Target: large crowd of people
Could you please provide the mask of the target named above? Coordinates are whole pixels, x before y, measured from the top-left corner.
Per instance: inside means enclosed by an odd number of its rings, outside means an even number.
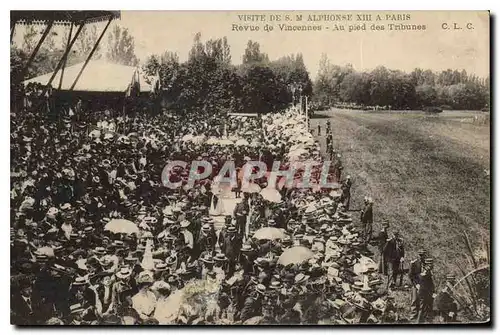
[[[305,118],[294,108],[284,112],[258,117],[224,116],[207,112],[186,115],[163,113],[159,115],[138,114],[132,117],[108,111],[93,114],[69,113],[55,122],[29,111],[11,115],[11,319],[14,324],[90,325],[95,324],[309,324],[384,323],[401,321],[392,295],[387,293],[385,268],[398,269],[404,254],[398,234],[377,236],[383,261],[375,263],[367,246],[371,239],[372,200],[366,197],[360,227],[349,211],[351,178],[343,180],[337,164],[330,167],[337,188],[298,188],[282,183],[270,188],[269,173],[247,186],[223,187],[212,182],[225,162],[233,160],[239,169],[248,161],[263,161],[269,166],[279,160],[284,168],[309,160],[322,161],[319,145],[310,133]],[[411,277],[418,290],[414,298],[415,313],[422,323],[429,314],[426,290],[434,294],[431,272],[433,262],[422,253],[422,262],[412,263]],[[211,163],[212,175],[189,186],[189,169],[174,169],[168,177],[184,186],[174,189],[163,186],[162,171],[167,163],[175,160],[187,161],[204,160]],[[220,206],[229,199],[237,204],[228,210]],[[313,177],[319,178],[319,171],[313,170]],[[299,166],[297,176],[305,173]]]

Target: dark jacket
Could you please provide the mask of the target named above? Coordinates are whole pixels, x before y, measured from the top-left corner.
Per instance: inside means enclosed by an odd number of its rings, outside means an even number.
[[[405,256],[405,254],[403,242],[401,239],[391,238],[387,243],[384,250],[384,256],[386,260],[390,262],[395,261],[399,261],[400,259],[401,258]]]
[[[361,222],[364,223],[373,223],[373,208],[371,204],[366,204],[361,213]]]

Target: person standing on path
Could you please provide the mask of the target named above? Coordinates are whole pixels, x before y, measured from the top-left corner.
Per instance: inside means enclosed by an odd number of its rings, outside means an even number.
[[[382,228],[378,235],[376,239],[377,239],[379,255],[379,268],[378,270],[380,274],[387,275],[388,273],[387,269],[388,265],[387,264],[387,260],[384,255],[384,250],[389,238],[388,234],[388,230],[389,224],[386,220],[382,225]]]
[[[410,262],[409,277],[412,286],[411,305],[411,319],[414,320],[417,318],[421,307],[421,302],[418,295],[418,290],[417,286],[419,283],[419,276],[422,271],[422,269],[426,255],[425,250],[421,249],[418,252],[418,257]]]
[[[364,202],[364,207],[361,212],[361,218],[363,237],[363,241],[365,245],[369,243],[372,237],[373,225],[373,201],[371,197],[365,197]]]
[[[346,211],[349,211],[351,195],[351,191],[352,182],[351,177],[349,174],[344,181],[343,180],[341,188],[342,190],[341,201],[345,207]]]
[[[434,292],[435,290],[432,272],[433,266],[433,258],[426,258],[424,262],[423,269],[419,277],[420,277],[419,284],[417,284],[418,294],[419,298],[421,301],[421,308],[418,314],[417,323],[424,323],[428,321],[432,317],[433,307]]]
[[[390,286],[402,286],[403,276],[401,269],[404,259],[405,253],[403,241],[398,231],[394,231],[394,235],[386,244],[384,250],[384,258],[390,263],[391,271]],[[398,275],[400,276],[399,285],[397,283]]]

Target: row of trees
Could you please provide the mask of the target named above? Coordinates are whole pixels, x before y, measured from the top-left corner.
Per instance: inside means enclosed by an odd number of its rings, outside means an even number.
[[[301,86],[303,94],[312,95],[312,84],[301,54],[285,56],[274,61],[270,61],[268,55],[260,50],[259,42],[249,41],[242,57],[242,65],[232,65],[231,50],[226,37],[202,41],[200,32],[195,37],[187,60],[182,63],[176,53],[167,51],[160,55],[152,55],[145,60],[142,69],[148,78],[157,78],[162,89],[159,97],[166,108],[185,111],[206,109],[214,111],[218,109],[237,112],[265,113],[281,109],[292,101],[292,86]],[[25,76],[20,72],[37,43],[43,30],[29,25],[23,36],[22,43],[11,47],[11,83],[18,83],[25,79],[54,71],[58,61],[63,55],[68,38],[69,28],[59,37],[55,32],[47,37]],[[104,58],[115,63],[137,66],[140,60],[136,57],[134,39],[125,28],[115,25],[107,32],[107,43],[97,49],[93,57],[95,59]],[[95,24],[82,29],[66,61],[66,66],[70,66],[85,60],[98,38],[100,33]]]
[[[380,66],[369,72],[363,71],[356,71],[351,65],[341,66],[331,64],[324,53],[321,58],[317,79],[315,83],[315,100],[322,105],[332,105],[339,102],[350,103],[365,106],[389,106],[393,109],[417,109],[430,106],[447,106],[454,109],[481,109],[489,105],[490,90],[489,85],[489,78],[480,78],[474,75],[469,75],[466,71],[448,70],[438,73],[428,70],[416,69],[409,74],[399,70],[391,70]]]
[[[163,104],[167,109],[178,110],[208,110],[215,111],[220,110],[236,112],[265,113],[281,109],[292,101],[291,84],[301,84],[304,90],[303,94],[312,94],[312,84],[301,54],[286,56],[274,61],[270,61],[266,53],[261,52],[259,43],[249,40],[242,58],[242,65],[232,65],[231,51],[226,37],[210,40],[203,42],[199,32],[195,37],[186,62],[180,62],[177,54],[166,50],[162,55],[151,55],[144,64],[143,70],[149,78],[157,77],[162,88],[161,97]]]

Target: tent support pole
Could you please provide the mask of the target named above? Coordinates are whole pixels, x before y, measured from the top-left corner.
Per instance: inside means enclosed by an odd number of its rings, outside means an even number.
[[[88,64],[93,55],[97,49],[98,45],[99,45],[101,40],[108,28],[113,19],[112,17],[111,17],[102,32],[95,44],[93,48],[87,58],[79,73],[78,74],[69,90],[72,91],[76,85],[81,75]]]
[[[75,35],[71,41],[66,47],[65,53],[63,55],[61,59],[57,65],[49,81],[46,85],[47,87],[51,85],[61,66],[65,59],[68,55],[71,49],[79,35],[85,24],[85,22],[82,22],[79,27]],[[46,90],[44,93],[45,94]]]
[[[35,48],[30,55],[30,56],[22,72],[22,78],[24,79],[25,75],[26,75],[28,70],[39,50],[44,41],[45,40],[53,25],[54,21],[53,20],[48,23],[48,24],[43,34]],[[13,34],[13,30],[12,28],[11,35],[11,41],[12,39]]]
[[[15,23],[11,23],[10,41],[11,45],[12,43],[15,30],[15,27],[16,23],[14,22]]]
[[[61,71],[61,74],[58,88],[59,90],[61,89],[64,73],[65,67],[67,63],[67,58],[69,57],[65,57],[63,63]],[[71,24],[69,33],[67,41],[66,46],[69,45],[69,44],[71,40],[72,32],[74,24],[73,21]]]

